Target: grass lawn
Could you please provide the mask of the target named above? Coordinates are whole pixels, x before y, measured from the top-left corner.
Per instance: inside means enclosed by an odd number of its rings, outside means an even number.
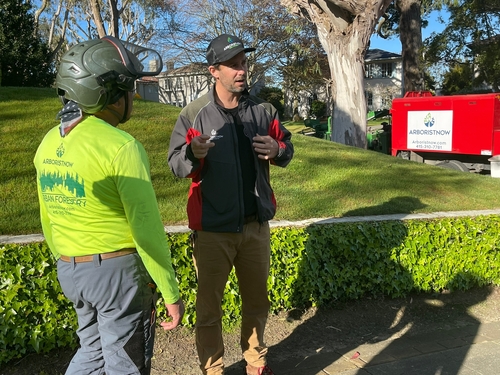
[[[277,220],[299,220],[311,218],[403,213],[414,213],[487,209],[500,208],[500,197],[498,193],[500,181],[489,176],[470,174],[407,161],[372,151],[355,148],[313,137],[309,137],[298,134],[304,127],[303,123],[290,123],[286,125],[294,135],[295,157],[287,168],[271,167],[272,181],[278,204]],[[36,192],[35,171],[32,161],[37,147],[46,132],[58,124],[55,117],[61,106],[54,89],[15,88],[0,87],[0,139],[2,146],[2,167],[0,177],[0,234],[5,235],[41,233]],[[132,120],[119,126],[133,135],[144,144],[150,158],[153,182],[164,223],[168,225],[185,224],[187,220],[185,209],[189,180],[175,178],[169,169],[166,160],[170,135],[180,109],[164,104],[136,100]]]

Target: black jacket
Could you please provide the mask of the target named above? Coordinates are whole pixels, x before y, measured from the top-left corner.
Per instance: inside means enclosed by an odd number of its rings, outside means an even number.
[[[178,177],[187,177],[193,179],[189,192],[187,208],[190,229],[218,232],[242,232],[244,216],[242,181],[239,165],[238,141],[233,117],[215,102],[214,88],[205,95],[187,105],[180,114],[171,137],[168,155],[168,163],[173,173]],[[270,161],[260,160],[254,151],[253,155],[256,172],[255,193],[259,219],[260,223],[273,219],[276,209],[276,201],[270,184],[269,163],[284,167],[289,163],[293,155],[293,146],[291,142],[291,133],[281,125],[276,109],[270,104],[254,96],[244,94],[240,99],[238,108],[245,135],[253,142],[252,138],[256,135],[269,135],[278,142],[280,149],[279,155]],[[217,145],[210,149],[206,157],[200,160],[194,158],[188,147],[192,139],[202,134],[219,136],[213,141]]]

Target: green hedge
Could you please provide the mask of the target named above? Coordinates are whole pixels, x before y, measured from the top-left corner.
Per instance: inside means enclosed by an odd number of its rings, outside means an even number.
[[[301,228],[276,228],[271,230],[271,271],[269,285],[272,312],[312,306],[326,306],[335,302],[372,296],[401,297],[411,292],[427,292],[447,290],[465,290],[475,286],[500,283],[500,254],[498,242],[500,223],[500,216],[486,216],[421,220],[317,224]],[[30,352],[46,352],[56,347],[75,346],[76,317],[70,304],[63,295],[57,281],[55,264],[45,244],[7,245],[0,249],[0,265],[2,272],[0,279],[0,364]],[[194,309],[196,289],[196,280],[193,267],[188,233],[167,234],[181,291],[186,307],[183,325],[193,326],[195,321]],[[240,300],[236,279],[233,271],[227,284],[223,306],[225,327],[230,327],[238,322],[240,314]],[[159,320],[167,318],[161,298],[158,303]]]
[[[28,245],[6,245],[0,248],[0,364],[15,358],[21,357],[29,352],[46,352],[57,347],[76,346],[74,332],[76,328],[76,315],[71,304],[62,293],[57,277],[57,270],[51,253],[45,243],[37,243]]]

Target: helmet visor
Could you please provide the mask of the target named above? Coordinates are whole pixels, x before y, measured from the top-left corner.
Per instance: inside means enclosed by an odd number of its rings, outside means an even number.
[[[150,76],[156,76],[162,71],[162,59],[157,51],[118,39],[112,36],[106,36],[101,39],[114,45],[121,57],[123,63],[129,72],[137,77]]]

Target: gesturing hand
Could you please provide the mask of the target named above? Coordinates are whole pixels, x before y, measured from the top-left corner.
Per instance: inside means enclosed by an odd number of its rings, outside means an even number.
[[[195,158],[200,159],[204,158],[208,154],[208,150],[216,145],[215,144],[214,142],[206,142],[209,141],[210,137],[209,135],[199,135],[201,136],[194,137],[191,141],[190,145],[192,151]]]
[[[264,136],[258,135],[253,138],[253,146],[255,151],[260,159],[268,160],[272,159],[278,155],[279,149],[279,145],[277,141],[268,135]]]

